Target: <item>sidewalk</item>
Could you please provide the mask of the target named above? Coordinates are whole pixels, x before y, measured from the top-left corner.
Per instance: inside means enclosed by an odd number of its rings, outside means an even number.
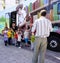
[[[3,37],[0,36],[0,63],[31,63],[32,59],[33,52],[29,50],[28,50],[25,48],[20,48],[20,49],[14,46],[11,46],[5,47],[3,41]],[[60,63],[60,59],[56,59],[59,58],[60,58],[60,53],[58,53],[50,51],[47,50],[45,61],[45,63]]]

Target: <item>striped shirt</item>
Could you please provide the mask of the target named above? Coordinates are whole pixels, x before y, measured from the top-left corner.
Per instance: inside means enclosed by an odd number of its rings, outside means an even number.
[[[51,21],[46,18],[42,16],[38,19],[34,21],[36,22],[34,22],[32,28],[32,32],[35,32],[36,29],[36,33],[35,36],[40,37],[44,38],[42,37],[48,37],[49,36],[51,31],[52,31],[52,26]]]

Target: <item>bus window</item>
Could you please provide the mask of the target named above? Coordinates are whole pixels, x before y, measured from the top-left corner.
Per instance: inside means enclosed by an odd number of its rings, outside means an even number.
[[[57,6],[58,6],[57,9],[58,7],[57,12],[59,15],[60,13],[60,1]]]

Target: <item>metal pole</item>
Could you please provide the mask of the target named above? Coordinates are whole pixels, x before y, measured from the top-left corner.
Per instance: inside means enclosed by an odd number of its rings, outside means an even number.
[[[51,0],[49,0],[49,11],[50,9]]]

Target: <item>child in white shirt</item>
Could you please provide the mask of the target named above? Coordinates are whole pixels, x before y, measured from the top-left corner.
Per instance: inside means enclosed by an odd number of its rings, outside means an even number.
[[[26,29],[24,33],[24,38],[26,47],[27,46],[30,46],[28,45],[29,35],[29,31],[26,27]]]
[[[18,34],[17,45],[20,49],[21,47],[21,35],[22,35],[20,30],[18,28]]]

